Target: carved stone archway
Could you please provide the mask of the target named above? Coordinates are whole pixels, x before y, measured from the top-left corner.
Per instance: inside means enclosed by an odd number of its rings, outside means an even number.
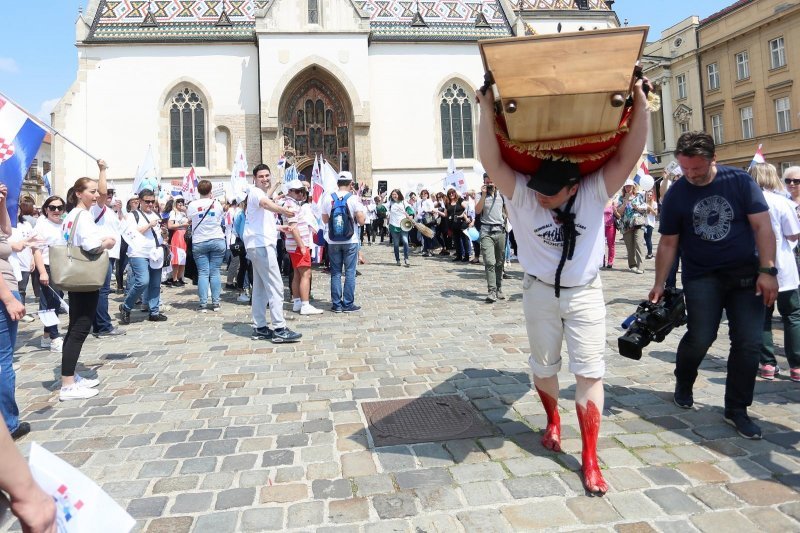
[[[354,148],[352,105],[343,86],[323,69],[312,66],[298,74],[283,93],[279,109],[279,131],[283,140],[285,153],[292,155],[299,171],[310,174],[315,155],[321,155],[337,169],[354,171],[353,146]]]

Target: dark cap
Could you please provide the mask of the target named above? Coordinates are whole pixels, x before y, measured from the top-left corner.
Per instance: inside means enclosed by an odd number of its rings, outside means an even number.
[[[537,172],[529,180],[527,186],[545,196],[554,196],[562,189],[567,186],[576,185],[580,180],[580,176],[578,165],[574,163],[566,161],[543,160]]]

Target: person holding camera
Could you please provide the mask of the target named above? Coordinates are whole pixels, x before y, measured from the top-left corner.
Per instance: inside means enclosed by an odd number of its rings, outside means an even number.
[[[597,443],[604,398],[602,378],[605,372],[606,328],[606,309],[599,272],[604,250],[603,212],[609,198],[620,189],[642,154],[648,132],[648,115],[643,84],[647,80],[641,79],[633,86],[633,108],[628,131],[607,163],[597,171],[582,177],[576,164],[563,161],[544,160],[535,175],[529,177],[516,172],[503,160],[495,131],[494,93],[490,88],[477,90],[476,95],[481,111],[478,146],[482,163],[506,201],[507,210],[516,233],[519,262],[525,272],[523,282],[523,307],[531,354],[529,359],[534,383],[547,415],[547,427],[541,443],[548,449],[561,452],[561,429],[557,403],[559,391],[558,373],[562,363],[561,350],[562,340],[566,337],[570,371],[576,376],[575,401],[582,442],[582,468],[584,488],[592,494],[604,494],[609,488],[600,471],[597,456]]]
[[[676,356],[674,403],[688,410],[694,405],[693,390],[699,366],[716,337],[724,308],[729,322],[730,346],[724,403],[724,420],[733,426],[741,436],[750,439],[761,439],[761,429],[748,417],[747,408],[751,405],[762,342],[762,330],[766,308],[774,304],[778,295],[777,270],[775,266],[776,243],[764,194],[746,171],[716,164],[714,139],[705,132],[686,132],[678,139],[674,153],[685,178],[674,183],[662,203],[660,227],[661,239],[657,250],[655,283],[649,295],[650,302],[658,302],[664,293],[666,280],[679,247],[683,263],[682,277],[687,313],[687,331],[679,343]]]
[[[486,303],[492,303],[505,299],[502,289],[502,284],[506,244],[506,224],[505,201],[502,195],[498,193],[494,184],[488,175],[484,174],[485,183],[482,187],[480,198],[476,204],[475,211],[481,220],[480,233],[480,250],[483,257],[487,286]]]

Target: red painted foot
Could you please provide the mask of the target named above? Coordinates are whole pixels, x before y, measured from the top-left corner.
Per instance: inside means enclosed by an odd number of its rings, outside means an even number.
[[[544,447],[557,452],[561,452],[560,418],[557,407],[557,400],[544,392],[537,387],[536,389],[539,395],[547,415],[548,422],[547,427],[541,441]]]
[[[597,458],[597,443],[601,417],[596,405],[590,400],[585,407],[576,404],[578,419],[581,431],[582,443],[582,470],[584,477],[584,488],[591,493],[601,495],[608,491],[608,486],[601,473]]]

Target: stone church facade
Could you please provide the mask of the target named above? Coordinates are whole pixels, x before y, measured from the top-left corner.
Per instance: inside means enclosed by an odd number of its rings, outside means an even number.
[[[348,170],[373,189],[380,185],[408,189],[423,185],[438,189],[451,155],[459,168],[471,170],[477,159],[475,90],[482,85],[484,71],[477,43],[481,39],[618,26],[618,20],[609,2],[594,0],[191,0],[90,0],[87,10],[75,21],[79,67],[76,79],[53,112],[53,126],[109,162],[109,175],[122,193],[129,190],[137,168],[150,145],[163,179],[180,179],[192,163],[200,176],[216,181],[228,180],[237,145],[243,143],[249,166],[262,161],[273,167],[282,154],[291,157],[302,172],[309,174],[315,154],[323,155],[337,170]],[[53,149],[53,172],[56,190],[63,191],[77,177],[96,173],[96,165],[57,137]]]

